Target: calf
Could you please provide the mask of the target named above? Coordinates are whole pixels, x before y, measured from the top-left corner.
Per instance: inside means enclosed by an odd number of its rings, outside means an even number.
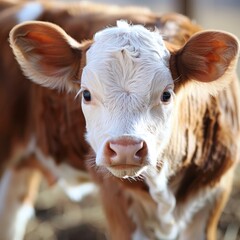
[[[22,74],[9,46],[8,38],[10,29],[19,23],[29,20],[38,20],[52,22],[57,24],[76,40],[92,39],[94,33],[104,27],[115,24],[117,19],[128,19],[134,23],[141,23],[150,28],[157,27],[169,42],[181,44],[191,35],[199,30],[198,26],[191,23],[186,17],[175,14],[171,14],[160,16],[146,9],[138,8],[125,8],[88,3],[63,3],[51,1],[32,2],[24,1],[11,1],[5,0],[0,2],[0,24],[1,30],[0,37],[1,47],[0,76],[0,164],[1,177],[0,188],[0,219],[1,239],[22,239],[24,234],[26,225],[33,212],[33,207],[40,183],[42,178],[46,179],[50,185],[59,182],[65,191],[72,200],[80,200],[86,194],[94,188],[86,171],[85,159],[89,152],[89,146],[85,140],[85,122],[79,102],[75,99],[79,86],[80,72],[71,87],[72,92],[68,94],[63,91],[47,89],[29,82]],[[71,65],[72,57],[59,63],[57,59],[49,59],[51,62],[57,60],[56,65],[64,67],[64,61]],[[83,43],[86,50],[91,45],[91,41]],[[59,37],[65,35],[66,39],[70,39],[61,29]],[[45,65],[45,70],[50,69],[52,64]],[[61,49],[63,55],[67,48]],[[49,39],[44,36],[43,41]],[[37,34],[36,39],[42,35]]]
[[[239,156],[239,97],[238,83],[235,71],[238,54],[238,40],[229,33],[217,31],[201,31],[186,39],[186,43],[165,36],[157,31],[151,31],[139,25],[131,25],[123,21],[118,21],[117,26],[105,29],[95,34],[93,41],[78,43],[57,26],[49,23],[37,22],[28,22],[18,25],[11,31],[10,40],[13,51],[26,76],[36,83],[46,87],[69,91],[76,91],[76,82],[81,83],[78,93],[81,97],[81,104],[86,123],[86,138],[94,152],[93,157],[89,158],[89,171],[99,186],[103,205],[108,221],[110,238],[115,240],[119,239],[216,239],[216,229],[219,217],[229,196],[234,168]],[[81,121],[75,126],[81,127]]]

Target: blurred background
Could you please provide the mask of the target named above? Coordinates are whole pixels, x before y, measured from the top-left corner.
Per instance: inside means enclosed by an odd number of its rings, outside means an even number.
[[[219,29],[229,31],[235,34],[240,38],[240,26],[239,28],[240,20],[240,1],[238,0],[181,0],[113,0],[96,0],[93,2],[104,3],[115,4],[123,6],[134,5],[148,7],[153,11],[161,13],[172,12],[176,12],[181,13],[189,17],[194,20],[205,28],[215,29]]]
[[[102,3],[115,4],[123,6],[134,5],[146,7],[150,8],[152,11],[160,13],[173,12],[177,12],[185,15],[189,17],[197,23],[207,29],[211,29],[228,31],[236,35],[240,40],[240,0],[183,0],[113,0],[95,0],[94,2]],[[238,71],[240,74],[240,70],[238,66]]]
[[[65,196],[60,188],[54,186],[50,189],[43,185],[38,198],[36,206],[36,217],[32,219],[28,225],[27,233],[24,240],[76,240],[80,239],[85,240],[102,240],[107,238],[102,233],[105,228],[104,220],[97,193],[87,197],[80,203],[73,203]],[[127,6],[131,5],[147,7],[153,11],[158,13],[175,12],[181,13],[188,16],[206,29],[215,29],[228,31],[240,38],[240,0],[158,0],[96,0],[92,2],[114,4],[122,6]],[[219,225],[218,236],[218,240],[240,240],[240,169],[237,170],[231,197],[223,214]],[[240,75],[240,66],[238,70]],[[71,2],[67,0],[64,2]]]

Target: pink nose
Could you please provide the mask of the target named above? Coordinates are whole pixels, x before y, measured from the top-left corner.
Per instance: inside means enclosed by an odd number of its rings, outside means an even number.
[[[147,146],[145,142],[141,139],[131,136],[124,136],[120,137],[111,139],[106,143],[105,147],[104,152],[106,163],[107,165],[111,166],[128,165],[141,166],[147,154]]]

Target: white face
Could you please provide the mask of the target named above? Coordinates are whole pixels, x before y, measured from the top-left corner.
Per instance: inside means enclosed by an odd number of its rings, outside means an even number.
[[[170,55],[164,44],[160,35],[155,32],[151,32],[140,26],[130,26],[124,22],[118,22],[118,27],[110,28],[104,30],[96,34],[94,43],[87,54],[87,64],[83,71],[81,88],[82,98],[82,107],[86,122],[87,133],[86,137],[96,154],[96,165],[101,166],[117,177],[132,177],[137,176],[147,169],[149,165],[156,167],[161,164],[159,159],[162,152],[168,143],[170,137],[174,95],[173,90],[173,81],[168,64]]]

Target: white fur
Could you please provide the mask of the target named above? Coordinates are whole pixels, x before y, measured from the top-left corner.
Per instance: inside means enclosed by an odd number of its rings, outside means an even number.
[[[5,171],[1,178],[0,187],[0,215],[1,217],[1,213],[4,211],[5,205],[5,201],[4,201],[6,193],[7,193],[10,183],[12,175],[12,171],[8,170],[6,171]]]
[[[177,206],[179,207],[175,209],[174,214],[175,218],[177,221],[179,229],[183,230],[185,228],[192,218],[194,214],[198,212],[202,207],[206,205],[206,202],[209,202],[210,205],[210,203],[216,193],[217,189],[206,188],[201,191],[199,191],[197,195],[194,196],[194,198],[190,198],[188,202],[181,206]]]
[[[125,135],[135,136],[145,141],[148,147],[147,162],[155,167],[157,163],[157,157],[167,143],[170,135],[171,115],[173,107],[173,101],[166,105],[160,101],[162,92],[167,88],[173,89],[173,80],[170,73],[168,62],[170,54],[164,45],[162,38],[159,33],[150,31],[140,25],[132,26],[120,20],[117,27],[109,28],[99,32],[95,35],[94,42],[87,54],[87,64],[83,71],[81,91],[88,89],[92,95],[92,103],[82,103],[83,111],[86,119],[87,129],[87,138],[96,153],[96,164],[101,165],[104,160],[103,152],[106,141],[113,137],[117,137]],[[113,174],[121,176],[133,175],[134,171],[125,170],[123,174],[108,168]],[[140,174],[137,170],[135,175]]]
[[[141,230],[140,228],[136,228],[136,229],[133,234],[131,239],[134,240],[141,240],[139,239],[144,240],[148,240],[150,239],[146,236],[145,235]]]
[[[26,188],[24,183],[25,173],[19,173],[21,174],[16,173],[12,170],[6,170],[1,180],[0,187],[0,224],[1,234],[0,239],[9,240],[22,240],[26,229],[27,224],[30,219],[34,214],[34,210],[33,206],[29,203],[25,203],[20,201],[20,199],[25,192]],[[16,189],[16,183],[19,184]]]
[[[151,197],[155,204],[151,203],[150,200],[145,197],[140,196],[140,198],[136,192],[131,193],[131,196],[134,200],[134,205],[130,206],[129,215],[136,225],[136,229],[133,235],[133,239],[170,239],[172,240],[177,238],[179,233],[183,232],[192,219],[195,213],[199,212],[206,205],[211,209],[213,197],[214,197],[218,190],[209,188],[201,191],[182,205],[176,205],[176,200],[172,191],[167,184],[167,176],[169,172],[166,161],[161,172],[157,172],[154,168],[149,168],[143,175],[149,187]],[[188,234],[191,230],[192,229],[188,229]],[[195,236],[193,232],[191,236]],[[196,226],[199,226],[199,222]],[[196,231],[196,227],[193,231]],[[180,239],[185,239],[184,237]]]
[[[158,239],[173,239],[177,237],[178,231],[178,226],[176,221],[174,215],[173,215],[176,203],[175,197],[167,185],[168,167],[167,161],[165,161],[160,172],[156,171],[156,168],[151,168],[144,174],[145,178],[150,190],[150,194],[153,199],[157,204],[156,214],[157,222],[154,229],[155,235]]]
[[[16,214],[16,218],[14,220],[15,235],[13,239],[14,240],[19,240],[23,239],[27,225],[28,222],[34,214],[34,210],[33,206],[26,203],[27,204],[22,204],[19,208]]]
[[[175,205],[175,198],[173,194],[167,185],[168,166],[167,161],[163,166],[161,172],[157,172],[155,168],[151,168],[149,167],[145,173],[143,173],[145,179],[150,189],[150,197],[147,193],[139,191],[129,189],[125,189],[125,194],[132,199],[133,199],[132,203],[129,207],[128,214],[135,224],[136,225],[136,229],[132,237],[134,239],[170,239],[172,240],[176,238],[179,232],[179,227],[176,220],[174,215]]]
[[[17,12],[17,22],[20,23],[31,20],[35,20],[42,14],[44,9],[43,8],[42,4],[38,2],[29,2],[24,5],[21,10]]]
[[[75,185],[77,186],[70,185],[63,179],[62,178],[59,182],[59,184],[71,200],[74,201],[78,202],[82,200],[85,196],[92,194],[97,190],[97,188],[95,184],[90,182],[82,183],[79,185]]]

